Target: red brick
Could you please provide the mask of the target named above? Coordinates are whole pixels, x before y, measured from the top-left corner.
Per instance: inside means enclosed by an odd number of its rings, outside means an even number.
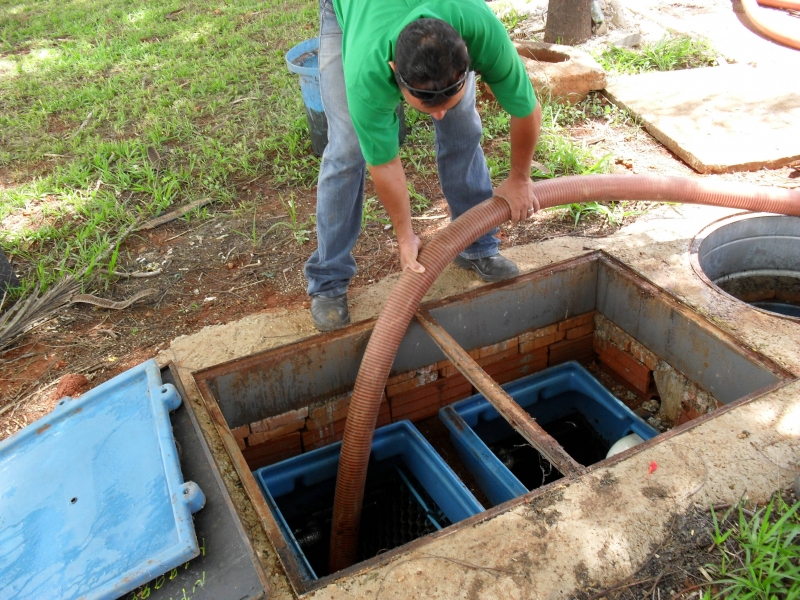
[[[451,365],[442,369],[440,372],[441,376],[445,378],[454,376],[461,373],[460,372],[455,365]]]
[[[566,362],[571,360],[584,361],[592,359],[595,355],[593,348],[593,335],[589,335],[572,340],[565,340],[552,344],[548,348],[549,352],[548,361],[548,365],[552,366]]]
[[[244,426],[237,427],[230,430],[232,435],[233,435],[234,439],[240,440],[244,439],[250,435],[250,430],[249,425],[242,425]]]
[[[443,403],[449,403],[469,396],[472,392],[472,386],[466,378],[459,374],[449,377],[440,379],[430,384],[405,393],[390,399],[393,421],[409,418],[409,414],[413,414],[416,419],[420,414],[425,413],[427,417],[436,414]]]
[[[514,346],[503,351],[474,360],[478,365],[484,368],[488,365],[505,360],[511,357],[519,354],[519,350],[517,346]],[[447,374],[444,376],[452,376],[460,373],[455,366],[441,371]]]
[[[547,335],[536,338],[534,338],[529,341],[521,342],[520,345],[520,353],[528,353],[547,346],[562,340],[565,338],[566,332],[564,331],[555,331]]]
[[[388,424],[392,422],[390,407],[388,403],[384,399],[380,407],[376,423],[376,427],[380,427]]]
[[[474,394],[474,391],[471,383],[462,376],[455,376],[450,379],[460,380],[458,383],[454,382],[445,389],[442,390],[440,398],[440,405],[444,406],[468,397]]]
[[[434,398],[438,398],[439,394],[439,390],[434,385],[430,384],[410,391],[391,398],[389,399],[393,417],[393,419],[396,419],[395,412],[396,409],[410,403],[418,402],[421,399]]]
[[[415,402],[406,404],[401,407],[392,407],[393,421],[395,422],[406,419],[413,421],[424,419],[436,415],[441,407],[437,396],[431,396],[427,398],[422,398]]]
[[[612,343],[624,351],[629,351],[631,340],[631,336],[621,329],[615,324],[601,315],[597,315],[596,322],[596,326],[595,330],[597,339],[610,343]]]
[[[518,349],[519,338],[515,337],[487,346],[478,349],[478,359],[494,355],[513,349]]]
[[[430,372],[421,373],[405,381],[391,385],[386,387],[386,394],[389,398],[412,389],[426,385],[438,379],[438,371],[432,371]]]
[[[238,439],[237,437],[236,441],[238,446],[240,450],[244,450],[246,448],[246,444],[244,439]]]
[[[594,321],[595,310],[590,312],[567,319],[558,323],[558,329],[563,331],[595,322]]]
[[[388,386],[403,382],[408,380],[415,376],[417,372],[412,370],[395,375],[388,378],[386,384]]]
[[[630,353],[640,362],[646,365],[651,370],[655,369],[659,360],[657,356],[651,351],[635,340],[630,343]]]
[[[244,449],[242,453],[247,463],[249,468],[254,469],[269,465],[302,453],[303,448],[300,433],[296,432],[289,435],[274,439],[266,443]]]
[[[432,373],[438,370],[437,366],[434,364],[426,366],[417,369],[395,375],[387,379],[387,387],[403,382],[418,376]]]
[[[301,419],[281,426],[271,430],[253,433],[247,438],[248,445],[253,446],[261,444],[267,441],[281,437],[301,429],[305,426],[305,420]]]
[[[600,360],[619,375],[635,389],[643,394],[647,394],[649,390],[651,370],[645,365],[640,362],[630,354],[622,351],[612,344],[602,344],[599,349],[599,356]]]
[[[331,410],[327,412],[319,411],[315,412],[318,416],[315,418],[310,418],[306,420],[306,428],[310,430],[320,428],[346,417],[349,411],[349,397],[347,404],[339,403],[338,402],[336,407],[331,407]]]
[[[441,361],[437,364],[441,365],[439,373],[441,377],[449,377],[460,373],[453,363],[449,361]],[[479,348],[468,351],[467,353],[472,359],[477,361],[479,357],[480,349]]]
[[[325,416],[334,414],[338,412],[343,408],[346,410],[350,403],[352,392],[344,395],[336,397],[322,404],[313,407],[309,409],[308,417],[311,419],[317,419],[324,418]]]
[[[566,339],[569,340],[575,339],[591,334],[594,330],[594,321],[578,326],[566,330]]]
[[[558,324],[556,323],[523,334],[519,336],[520,343],[532,341],[539,338],[550,336],[558,331]]]
[[[453,363],[448,359],[446,359],[436,363],[434,366],[437,371],[440,371],[443,369],[447,367],[452,366]],[[441,372],[440,372],[440,376],[441,376]]]
[[[346,423],[346,416],[323,426],[307,430],[302,432],[302,436],[303,446],[306,451],[331,444],[342,439]],[[384,397],[379,407],[379,411],[376,421],[376,428],[391,423],[391,415],[389,406]]]
[[[441,407],[437,405],[423,405],[418,408],[418,410],[409,410],[402,413],[399,417],[394,419],[394,423],[402,420],[408,420],[413,423],[436,416]]]
[[[252,433],[260,433],[269,430],[268,425],[265,418],[264,420],[257,421],[249,424],[249,428]]]
[[[492,365],[486,368],[487,374],[491,376],[497,383],[502,384],[547,368],[548,352],[547,348],[541,348],[533,352],[522,354],[507,361]]]
[[[497,362],[504,361],[512,357],[519,355],[519,349],[518,344],[503,351],[480,358],[476,361],[478,365],[484,368],[489,365],[493,364]]]
[[[684,402],[682,405],[682,411],[678,417],[675,425],[680,425],[687,422],[691,421],[699,417],[703,414],[695,408],[689,405]]]
[[[261,420],[250,424],[251,433],[258,434],[278,430],[284,431],[285,426],[295,423],[303,423],[308,413],[308,409],[304,407],[303,409],[294,410]]]
[[[324,427],[302,432],[303,447],[307,450],[326,445],[332,443],[341,439],[345,427],[346,419],[340,419],[329,424]]]
[[[286,425],[299,421],[303,421],[308,415],[308,410],[307,406],[302,408],[293,410],[262,420],[266,424],[269,431],[276,430]]]

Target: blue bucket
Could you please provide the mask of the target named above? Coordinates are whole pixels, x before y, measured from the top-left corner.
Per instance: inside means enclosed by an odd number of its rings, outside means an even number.
[[[319,38],[312,38],[293,47],[286,55],[286,60],[289,71],[300,76],[301,93],[305,107],[307,120],[311,137],[312,150],[317,156],[321,156],[327,144],[327,122],[322,103],[320,91],[318,50],[319,46]]]
[[[327,144],[327,121],[324,111],[320,93],[319,64],[318,52],[319,48],[319,38],[312,38],[293,47],[286,55],[286,60],[289,71],[300,76],[301,94],[304,102],[309,129],[311,137],[312,150],[317,156],[321,156]],[[396,110],[400,123],[399,138],[400,144],[404,142],[406,135],[405,119],[402,104],[399,104]]]

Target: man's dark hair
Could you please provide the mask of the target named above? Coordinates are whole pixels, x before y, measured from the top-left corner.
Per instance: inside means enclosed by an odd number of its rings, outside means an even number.
[[[396,70],[410,86],[421,89],[435,91],[441,90],[458,82],[469,68],[470,59],[465,42],[451,25],[442,20],[430,18],[420,18],[407,25],[401,32],[396,42],[394,60]],[[429,101],[423,100],[424,105],[434,107],[447,102],[450,98],[446,96],[436,96]],[[402,87],[402,83],[398,80],[398,85]]]

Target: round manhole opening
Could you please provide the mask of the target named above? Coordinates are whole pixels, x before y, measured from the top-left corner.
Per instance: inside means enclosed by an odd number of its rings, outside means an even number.
[[[706,282],[725,293],[758,309],[783,317],[800,320],[800,218],[789,216],[748,214],[735,216],[715,223],[703,230],[695,239],[692,246],[692,263],[695,270]]]
[[[570,60],[570,56],[565,53],[546,48],[534,47],[518,47],[517,51],[520,56],[539,62],[556,63],[566,62]]]

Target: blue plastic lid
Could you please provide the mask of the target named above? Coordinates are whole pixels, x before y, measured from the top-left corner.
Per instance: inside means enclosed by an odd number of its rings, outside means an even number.
[[[190,514],[201,508],[206,500],[194,482],[183,482],[168,413],[180,405],[181,399],[172,385],[162,385],[158,366],[151,359],[88,392],[79,399],[63,398],[53,412],[0,443],[0,588],[4,599],[114,599],[200,554]]]

